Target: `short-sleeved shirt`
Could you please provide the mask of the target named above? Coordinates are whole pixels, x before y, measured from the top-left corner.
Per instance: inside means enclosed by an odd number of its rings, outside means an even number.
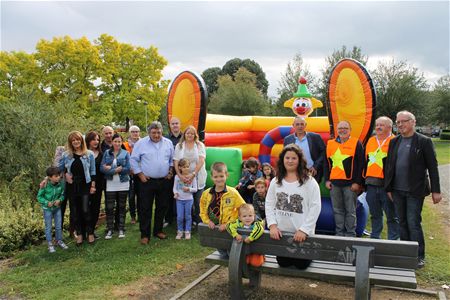
[[[407,175],[409,171],[409,159],[412,140],[412,137],[402,137],[400,142],[398,148],[397,158],[395,168],[395,175],[393,188],[396,190],[405,191],[409,191],[409,183]]]

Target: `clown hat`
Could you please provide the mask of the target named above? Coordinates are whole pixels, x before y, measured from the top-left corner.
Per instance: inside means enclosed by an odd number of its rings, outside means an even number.
[[[297,92],[292,95],[295,97],[311,98],[311,95],[308,90],[306,84],[307,82],[305,78],[304,77],[300,77],[299,79],[299,83]]]

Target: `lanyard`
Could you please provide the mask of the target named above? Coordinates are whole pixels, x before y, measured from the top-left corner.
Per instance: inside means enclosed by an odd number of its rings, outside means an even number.
[[[382,147],[386,141],[386,140],[390,138],[392,134],[390,132],[389,136],[384,139],[380,145],[380,141],[379,140],[377,136],[376,139],[376,140],[378,144],[378,147],[375,152],[378,152]]]

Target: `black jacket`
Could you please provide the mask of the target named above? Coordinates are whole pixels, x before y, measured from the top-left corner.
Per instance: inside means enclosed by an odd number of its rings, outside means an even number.
[[[422,198],[430,194],[430,192],[440,193],[440,186],[437,160],[433,144],[430,138],[418,133],[414,133],[411,144],[409,159],[409,170],[395,170],[398,152],[398,148],[402,138],[401,134],[390,141],[387,159],[384,172],[385,176],[385,188],[387,192],[392,192],[395,176],[408,176],[410,188],[410,194],[413,196]],[[431,190],[430,187],[430,180],[431,182]]]
[[[320,135],[312,132],[307,132],[306,135],[311,156],[313,163],[313,167],[316,169],[317,173],[315,177],[316,181],[320,184],[323,174],[323,166],[325,159],[325,148],[326,150],[325,144]],[[295,133],[290,135],[289,135],[284,138],[284,146],[291,144],[295,144]]]

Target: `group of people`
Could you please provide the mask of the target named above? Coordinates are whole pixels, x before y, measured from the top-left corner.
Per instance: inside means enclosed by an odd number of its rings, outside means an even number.
[[[165,222],[170,223],[176,219],[177,227],[176,239],[190,239],[192,226],[200,222],[207,224],[211,229],[228,230],[233,237],[242,240],[236,229],[240,227],[252,228],[252,235],[242,241],[251,242],[259,237],[265,227],[269,229],[271,238],[279,239],[285,231],[293,233],[295,241],[300,242],[315,232],[315,225],[321,210],[320,182],[324,176],[326,188],[330,189],[337,236],[356,236],[356,205],[358,195],[365,190],[372,221],[371,238],[380,238],[383,227],[383,210],[387,217],[388,238],[415,241],[419,243],[418,267],[424,267],[425,246],[421,224],[421,212],[425,196],[432,192],[433,203],[438,203],[441,199],[436,157],[431,139],[415,132],[415,116],[406,110],[397,113],[398,137],[392,134],[393,121],[387,117],[381,117],[376,120],[374,136],[370,138],[364,148],[358,138],[351,136],[351,123],[343,120],[337,124],[337,137],[325,144],[320,135],[306,131],[307,123],[303,117],[295,117],[293,124],[295,132],[284,139],[284,147],[279,156],[276,171],[268,164],[263,164],[261,170],[257,159],[251,158],[244,162],[242,175],[238,185],[234,188],[226,185],[227,167],[224,162],[213,162],[210,175],[215,186],[205,190],[206,174],[205,163],[206,151],[194,126],[188,126],[182,133],[180,120],[174,116],[169,122],[170,134],[163,138],[161,122],[151,122],[147,129],[148,136],[140,138],[138,126],[131,126],[129,138],[126,142],[108,126],[103,129],[103,143],[96,132],[89,132],[85,138],[78,132],[70,132],[65,150],[56,167],[47,169],[48,180],[39,192],[38,199],[43,205],[49,251],[54,252],[51,236],[51,217],[55,217],[57,246],[68,248],[62,241],[61,226],[66,198],[68,197],[77,245],[86,240],[92,244],[96,237],[94,230],[100,208],[101,196],[105,191],[105,209],[107,217],[107,232],[105,238],[110,240],[117,229],[119,238],[125,237],[126,200],[128,196],[131,222],[139,221],[142,245],[148,244],[151,236],[164,240],[168,236],[163,230]],[[306,268],[310,262],[279,257],[278,261],[281,266],[295,265],[300,268]],[[65,189],[57,178],[59,173],[64,173]],[[226,256],[226,249],[219,249]]]

